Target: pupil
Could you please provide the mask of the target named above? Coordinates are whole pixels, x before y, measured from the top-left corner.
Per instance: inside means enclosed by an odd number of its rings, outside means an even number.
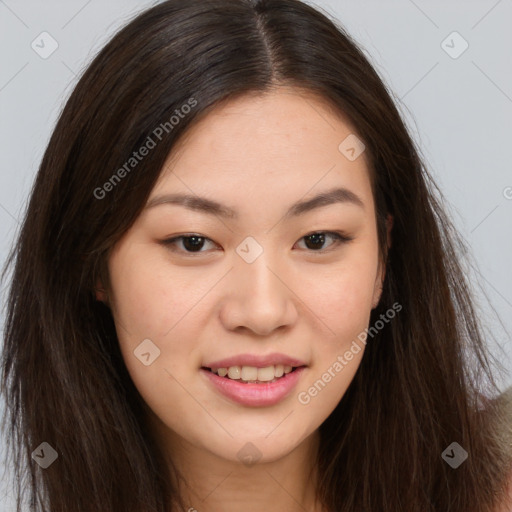
[[[183,242],[184,246],[187,250],[191,249],[193,251],[201,248],[204,241],[203,237],[191,236],[189,237],[184,237]]]
[[[322,246],[325,241],[325,237],[324,234],[319,233],[317,234],[309,235],[306,239],[306,245],[310,248],[319,248],[318,246],[314,247],[309,247],[307,240],[313,240],[313,244],[318,244],[320,241],[320,246]]]

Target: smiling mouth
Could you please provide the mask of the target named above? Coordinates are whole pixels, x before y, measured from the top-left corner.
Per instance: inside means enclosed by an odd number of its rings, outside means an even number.
[[[207,370],[218,376],[248,384],[250,383],[263,384],[273,383],[283,378],[288,374],[293,372],[298,368],[303,367],[294,367],[287,365],[273,365],[262,368],[247,366],[232,366],[228,368],[214,368],[202,367],[202,369]]]

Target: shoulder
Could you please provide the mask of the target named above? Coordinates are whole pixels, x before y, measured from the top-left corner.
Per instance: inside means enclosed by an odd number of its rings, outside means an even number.
[[[502,413],[500,416],[501,420],[499,425],[500,431],[500,437],[504,447],[510,457],[511,463],[507,483],[508,481],[506,496],[496,511],[497,512],[512,512],[512,386],[498,397],[497,402]]]
[[[497,512],[512,512],[512,472],[511,470],[508,481],[508,486],[507,490],[506,495],[502,503],[501,502],[499,506],[496,511]]]

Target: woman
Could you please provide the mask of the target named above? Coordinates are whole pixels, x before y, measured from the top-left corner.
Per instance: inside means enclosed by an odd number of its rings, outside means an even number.
[[[268,511],[434,511],[495,512],[511,506],[507,493],[512,457],[505,407],[494,397],[499,391],[458,256],[463,244],[445,214],[431,179],[382,81],[345,31],[312,7],[295,0],[236,0],[192,1],[168,0],[144,12],[120,31],[90,64],[66,104],[44,155],[19,238],[10,259],[14,269],[9,299],[3,359],[3,386],[9,409],[9,433],[20,484],[27,465],[31,510],[72,511]]]

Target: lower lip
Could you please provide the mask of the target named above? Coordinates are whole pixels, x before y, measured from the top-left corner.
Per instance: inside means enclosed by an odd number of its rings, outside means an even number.
[[[208,370],[201,368],[201,372],[204,374],[220,393],[237,403],[244,405],[256,407],[271,406],[278,403],[290,394],[290,393],[296,385],[305,367],[300,367],[295,370],[285,375],[274,382],[270,383],[245,383],[238,380],[233,380],[226,377],[221,377]]]

